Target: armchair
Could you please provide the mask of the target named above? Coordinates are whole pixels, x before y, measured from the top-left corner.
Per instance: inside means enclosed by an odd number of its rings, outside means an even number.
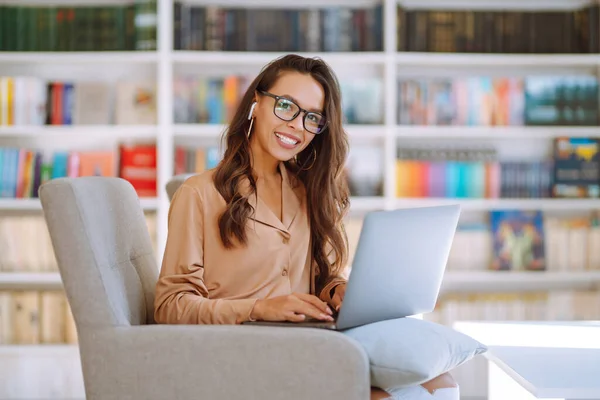
[[[56,178],[40,188],[40,198],[68,300],[73,312],[77,329],[85,390],[87,400],[110,399],[161,399],[322,399],[365,400],[369,398],[369,363],[365,352],[355,341],[340,333],[304,328],[276,328],[248,326],[178,325],[157,325],[153,319],[154,288],[158,277],[158,268],[138,198],[132,186],[124,179],[103,177]]]
[[[181,174],[173,176],[167,183],[166,186],[166,190],[168,197],[169,201],[171,201],[174,194],[184,181],[190,177],[194,175],[195,174],[189,173],[187,174]]]

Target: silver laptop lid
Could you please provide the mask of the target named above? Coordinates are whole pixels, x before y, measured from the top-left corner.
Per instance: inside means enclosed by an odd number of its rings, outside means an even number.
[[[458,222],[460,211],[460,205],[446,205],[442,206],[370,212],[365,217],[354,257],[344,301],[337,320],[337,328],[342,329],[380,321],[430,312],[434,309],[438,296],[451,246]]]

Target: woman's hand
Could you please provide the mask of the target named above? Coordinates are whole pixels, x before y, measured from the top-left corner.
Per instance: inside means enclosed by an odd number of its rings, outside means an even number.
[[[257,300],[251,313],[250,318],[255,320],[272,321],[284,321],[301,322],[308,318],[312,318],[324,321],[334,321],[331,316],[332,312],[326,303],[322,301],[314,295],[298,293],[294,293],[290,295],[281,296],[270,299],[265,299]]]
[[[339,310],[341,306],[345,295],[346,287],[346,283],[338,284],[335,288],[334,294],[332,298],[332,305],[336,311],[340,311]]]

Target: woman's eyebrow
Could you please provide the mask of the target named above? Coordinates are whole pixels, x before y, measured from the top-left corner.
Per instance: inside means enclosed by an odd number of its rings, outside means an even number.
[[[293,101],[297,104],[299,104],[299,101],[292,96],[287,94],[284,94],[280,96],[283,97],[284,97]],[[323,112],[323,111],[317,108],[308,108],[307,110],[312,112],[316,112],[322,114]]]

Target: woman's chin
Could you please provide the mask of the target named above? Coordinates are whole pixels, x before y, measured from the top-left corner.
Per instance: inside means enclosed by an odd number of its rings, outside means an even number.
[[[288,150],[287,151],[283,151],[280,149],[271,149],[270,154],[273,158],[281,162],[285,162],[290,160],[294,158],[297,154],[297,152]]]

